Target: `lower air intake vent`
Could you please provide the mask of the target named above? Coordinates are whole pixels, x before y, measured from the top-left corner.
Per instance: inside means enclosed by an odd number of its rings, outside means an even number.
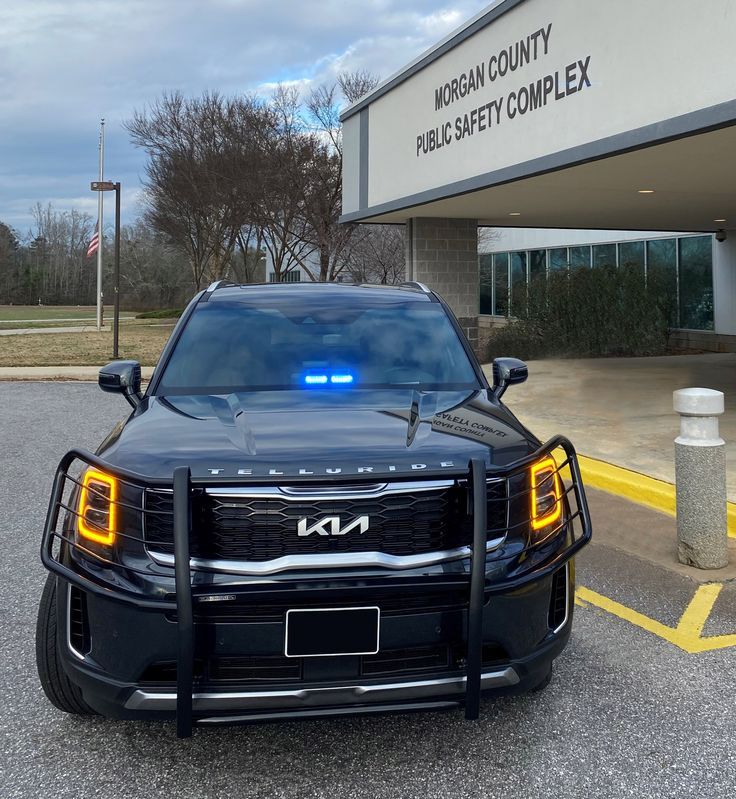
[[[567,588],[567,577],[568,567],[564,566],[553,575],[548,620],[549,628],[555,631],[565,623],[567,616],[568,605]]]
[[[440,671],[448,668],[450,652],[447,646],[412,648],[383,651],[375,655],[362,657],[362,674],[366,676],[372,676],[398,674],[427,671]]]
[[[275,656],[260,655],[256,656],[226,657],[215,658],[205,661],[195,659],[194,668],[195,682],[207,684],[214,683],[245,684],[300,680],[301,676],[301,660]],[[149,665],[140,677],[139,682],[147,684],[175,684],[177,679],[177,664],[172,661],[160,661]]]
[[[89,653],[91,646],[90,641],[89,626],[87,616],[86,596],[80,589],[71,585],[69,595],[69,644],[78,654],[83,656]]]

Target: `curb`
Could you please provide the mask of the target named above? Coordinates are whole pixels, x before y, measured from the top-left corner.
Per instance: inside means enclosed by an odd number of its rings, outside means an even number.
[[[676,516],[676,504],[675,485],[637,472],[579,454],[578,458],[585,485],[623,497],[635,503],[645,506],[674,517]],[[728,536],[736,539],[736,503],[727,501]]]

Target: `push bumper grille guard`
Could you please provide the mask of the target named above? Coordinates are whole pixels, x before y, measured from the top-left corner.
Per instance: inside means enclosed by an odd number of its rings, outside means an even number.
[[[195,623],[193,613],[192,573],[190,555],[192,482],[189,466],[175,468],[172,479],[154,481],[132,472],[112,466],[102,459],[82,450],[71,450],[61,461],[56,472],[42,538],[41,558],[45,567],[71,583],[99,597],[128,602],[139,607],[176,613],[178,646],[176,716],[178,737],[189,737],[196,720],[193,715]],[[486,595],[512,591],[531,581],[551,575],[577,553],[591,538],[592,526],[575,449],[566,438],[557,435],[533,453],[506,467],[488,470],[483,459],[471,459],[467,471],[453,477],[466,481],[469,494],[469,510],[474,520],[469,570],[465,710],[467,720],[479,717],[481,688],[483,610]],[[175,599],[150,597],[78,574],[60,554],[63,547],[79,552],[102,568],[121,568],[119,564],[101,554],[99,549],[81,542],[72,530],[57,529],[61,510],[77,518],[80,514],[69,497],[83,484],[68,469],[76,461],[103,471],[120,481],[142,489],[154,487],[173,489],[173,515]],[[557,549],[532,572],[486,586],[486,545],[488,538],[521,525],[529,527],[531,516],[503,531],[487,530],[486,509],[487,478],[509,480],[523,473],[528,473],[531,465],[561,449],[565,458],[555,465],[561,488],[557,502],[562,504],[562,513],[554,528],[546,531],[544,541],[557,540],[561,533],[566,536],[566,546]],[[112,503],[130,512],[143,515],[153,512],[119,499]],[[170,570],[157,571],[137,569],[125,564],[124,571],[147,575],[171,576]],[[510,555],[493,555],[496,562],[522,555],[540,547],[538,542]],[[534,486],[506,495],[506,502],[522,499],[534,490]],[[143,537],[115,531],[117,537],[145,544]],[[208,485],[230,482],[219,479],[201,481]],[[548,473],[542,482],[555,479]]]

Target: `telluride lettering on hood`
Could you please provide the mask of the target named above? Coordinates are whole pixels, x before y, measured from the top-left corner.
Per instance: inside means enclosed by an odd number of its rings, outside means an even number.
[[[321,715],[464,706],[467,718],[479,716],[481,693],[542,689],[571,632],[575,577],[574,556],[592,535],[576,452],[562,436],[542,444],[502,403],[504,391],[527,378],[526,365],[512,358],[496,359],[490,386],[449,308],[438,295],[418,284],[384,287],[313,284],[233,285],[221,281],[193,298],[170,337],[144,394],[138,363],[117,360],[100,370],[99,387],[123,395],[133,410],[94,454],[72,449],[59,463],[43,533],[42,561],[50,572],[40,602],[37,631],[37,666],[46,697],[61,711],[126,719],[174,719],[183,738],[198,724]]]

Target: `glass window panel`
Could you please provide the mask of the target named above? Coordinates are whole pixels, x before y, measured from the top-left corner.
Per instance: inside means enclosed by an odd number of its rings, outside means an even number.
[[[530,281],[535,279],[537,277],[546,275],[546,250],[533,250],[529,252],[529,265]]]
[[[492,314],[493,310],[492,305],[493,271],[492,264],[492,255],[488,254],[483,254],[479,256],[479,278],[480,282],[479,299],[479,314]]]
[[[627,268],[640,268],[644,272],[645,256],[645,244],[642,240],[635,242],[623,242],[619,244],[619,266]]]
[[[646,243],[647,257],[647,289],[650,295],[656,297],[661,304],[670,324],[674,326],[678,326],[677,287],[677,270],[676,239],[665,239],[651,240]]]
[[[590,268],[591,264],[591,246],[577,246],[569,248],[569,262],[571,268]]]
[[[564,248],[549,249],[550,271],[565,270],[568,268],[569,261],[568,260],[568,251],[566,247]]]
[[[511,315],[516,316],[523,315],[526,309],[527,287],[527,252],[515,252],[511,254],[511,307],[510,311]]]
[[[595,267],[616,266],[616,244],[601,244],[593,246],[593,266]]]
[[[713,330],[712,242],[712,238],[707,236],[679,238],[680,259],[679,273],[680,323],[682,328],[709,330]]]
[[[508,265],[509,253],[493,254],[494,289],[494,298],[495,306],[493,311],[495,315],[504,316],[508,316],[508,291],[509,287],[508,278]]]

